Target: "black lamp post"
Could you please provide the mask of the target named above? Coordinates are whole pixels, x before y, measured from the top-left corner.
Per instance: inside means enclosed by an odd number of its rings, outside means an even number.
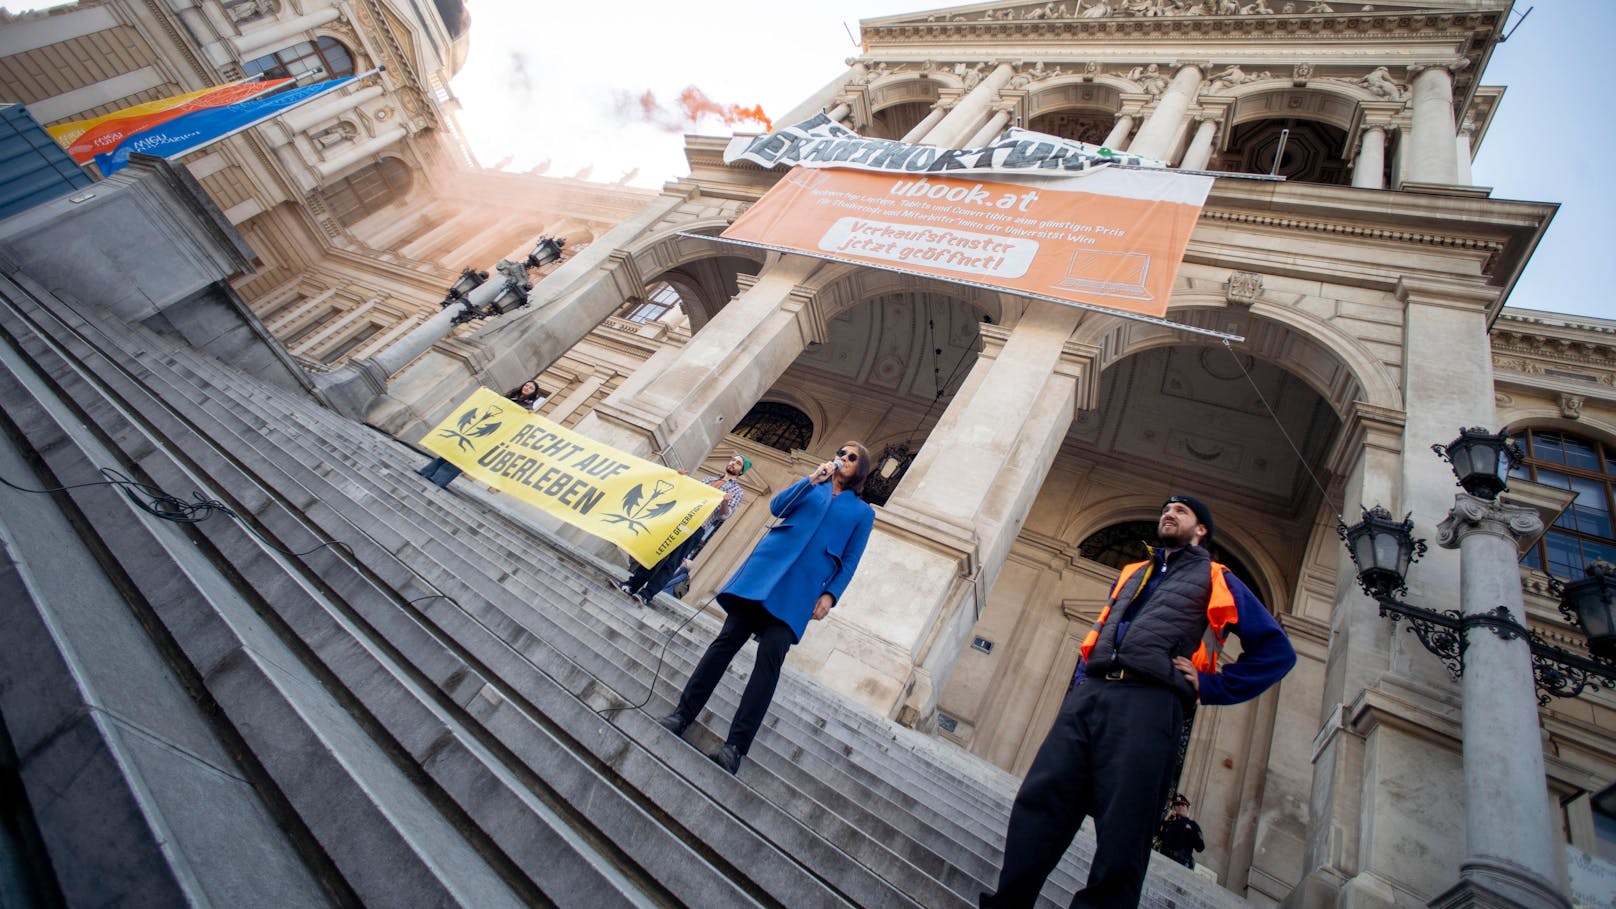
[[[1342,521],[1336,529],[1355,565],[1361,588],[1378,603],[1380,616],[1405,622],[1425,648],[1442,660],[1455,678],[1463,674],[1467,633],[1479,625],[1507,639],[1524,638],[1529,642],[1539,704],[1548,704],[1550,697],[1575,697],[1588,688],[1616,688],[1616,566],[1600,561],[1588,566],[1585,578],[1565,584],[1550,578],[1550,592],[1561,597],[1560,612],[1587,635],[1591,658],[1564,650],[1514,620],[1503,605],[1487,612],[1465,615],[1456,610],[1434,611],[1400,601],[1410,566],[1428,551],[1425,540],[1413,538],[1413,523],[1407,516],[1400,521],[1379,505],[1363,511],[1363,520],[1349,527]],[[1475,428],[1461,430],[1461,437],[1446,447],[1437,445],[1432,448],[1451,464],[1461,486],[1470,494],[1490,501],[1507,488],[1508,471],[1521,459],[1519,448],[1502,435]]]
[[[1468,493],[1489,501],[1494,500],[1499,493],[1506,490],[1509,473],[1523,458],[1520,448],[1503,433],[1491,433],[1482,427],[1461,428],[1459,437],[1446,446],[1433,445],[1431,449],[1450,464],[1460,486]]]

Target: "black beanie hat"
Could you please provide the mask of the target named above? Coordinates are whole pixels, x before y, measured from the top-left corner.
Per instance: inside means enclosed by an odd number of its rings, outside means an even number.
[[[1214,527],[1212,516],[1209,508],[1201,501],[1193,497],[1185,495],[1172,495],[1163,504],[1162,509],[1165,510],[1168,505],[1175,503],[1183,504],[1191,510],[1195,515],[1199,524],[1206,528],[1206,534],[1200,542],[1203,546],[1209,543],[1213,535]]]

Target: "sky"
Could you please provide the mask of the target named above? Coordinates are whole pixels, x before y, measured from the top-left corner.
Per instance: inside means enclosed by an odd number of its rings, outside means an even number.
[[[846,58],[858,55],[858,20],[943,7],[937,0],[748,0],[707,0],[679,3],[620,0],[606,7],[513,0],[467,0],[472,19],[470,57],[451,85],[463,108],[457,120],[484,166],[654,188],[687,172],[682,134],[725,135],[762,128],[749,114],[781,115],[844,71]],[[1508,88],[1472,169],[1475,185],[1492,187],[1494,198],[1560,202],[1560,209],[1508,302],[1511,306],[1616,319],[1616,228],[1616,184],[1605,164],[1616,154],[1616,120],[1606,112],[1607,55],[1616,36],[1616,0],[1517,0],[1511,38],[1497,48],[1482,81]],[[713,111],[692,121],[682,114],[679,98],[693,86],[697,105]],[[5,3],[12,12],[52,5]]]
[[[837,76],[857,53],[858,19],[940,8],[947,3],[832,0],[751,2],[712,0],[683,4],[623,0],[610,6],[609,21],[591,4],[541,4],[526,0],[471,0],[471,57],[452,85],[464,108],[459,119],[482,164],[523,171],[548,162],[545,173],[653,187],[689,172],[683,157],[683,133],[720,135],[760,129],[756,121],[730,126],[719,116],[703,116],[694,127],[675,116],[679,93],[692,85],[720,109],[761,107],[766,115],[779,116]],[[1546,235],[1508,301],[1511,306],[1616,319],[1616,228],[1616,186],[1605,163],[1616,154],[1616,124],[1599,101],[1608,78],[1607,53],[1616,34],[1616,1],[1598,0],[1516,0],[1516,31],[1496,51],[1482,81],[1508,89],[1473,166],[1474,184],[1492,187],[1494,198],[1562,203]],[[648,91],[655,101],[648,116],[639,102]]]

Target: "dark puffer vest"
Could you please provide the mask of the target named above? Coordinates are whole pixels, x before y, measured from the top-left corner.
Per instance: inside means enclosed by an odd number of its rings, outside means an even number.
[[[1117,629],[1149,573],[1141,566],[1134,570],[1114,596],[1098,629],[1098,635],[1086,656],[1085,676],[1093,678],[1118,669],[1146,676],[1174,690],[1192,704],[1197,696],[1194,688],[1172,665],[1173,657],[1190,657],[1200,648],[1209,628],[1208,606],[1212,596],[1211,561],[1206,549],[1190,545],[1171,557],[1166,574],[1159,579],[1131,622],[1120,648],[1116,645]]]

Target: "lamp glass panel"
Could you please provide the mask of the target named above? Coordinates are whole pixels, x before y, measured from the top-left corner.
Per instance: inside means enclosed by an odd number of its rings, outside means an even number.
[[[1613,627],[1611,611],[1614,605],[1603,601],[1599,587],[1593,584],[1577,590],[1577,605],[1585,634],[1591,638],[1605,638],[1616,632],[1616,627]]]
[[[1448,451],[1454,474],[1462,480],[1476,472],[1474,457],[1476,453],[1476,447],[1462,440],[1459,443],[1449,448]]]
[[[1376,533],[1374,542],[1375,552],[1375,559],[1374,563],[1377,567],[1394,570],[1401,574],[1405,574],[1407,566],[1407,556],[1400,552],[1402,548],[1398,535],[1392,532],[1384,530]]]

